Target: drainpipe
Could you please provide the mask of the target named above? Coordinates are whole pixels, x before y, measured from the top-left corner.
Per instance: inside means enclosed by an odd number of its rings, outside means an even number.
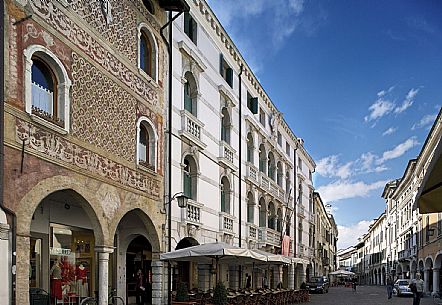
[[[242,138],[242,83],[241,76],[243,72],[243,64],[241,64],[240,69],[240,73],[238,74],[239,80],[239,142],[238,140],[239,146],[239,153],[238,151],[239,157],[239,247],[241,247],[242,241],[242,231],[241,224],[242,218],[241,220],[242,214],[242,203],[241,199],[242,191],[242,144],[241,146]]]
[[[172,11],[169,11],[169,21],[165,25],[161,27],[160,32],[162,38],[167,47],[168,55],[169,59],[168,72],[168,126],[167,130],[168,138],[168,153],[167,157],[168,167],[167,171],[168,183],[167,189],[168,207],[167,215],[168,233],[168,252],[171,252],[171,235],[172,233],[171,229],[172,223],[171,218],[172,210],[171,206],[172,202],[172,134],[172,84],[173,78],[172,74],[173,70],[172,61],[173,56],[172,55],[172,39],[172,35],[173,21],[179,17],[183,13],[182,11],[178,12],[175,16],[172,16]],[[168,295],[168,304],[171,304],[172,291],[171,274],[171,264],[172,263],[168,262],[168,279],[167,283]],[[168,26],[168,39],[165,37],[163,32],[166,28]]]
[[[1,37],[0,60],[0,126],[1,130],[0,135],[0,208],[8,214],[10,219],[12,218],[11,239],[12,247],[11,264],[12,286],[10,290],[11,302],[12,305],[16,305],[16,271],[15,273],[16,265],[16,214],[4,205],[4,134],[4,128],[5,124],[4,119],[4,107],[5,95],[4,97],[5,75],[4,71],[5,55],[4,49],[5,41],[5,3],[3,0],[0,6],[0,33]]]

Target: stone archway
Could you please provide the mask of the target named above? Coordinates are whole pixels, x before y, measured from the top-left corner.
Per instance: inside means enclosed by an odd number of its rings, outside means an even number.
[[[29,304],[29,276],[30,265],[31,227],[34,213],[39,205],[52,194],[63,193],[68,196],[74,205],[78,205],[78,208],[84,211],[86,217],[90,222],[91,230],[93,230],[94,240],[94,244],[102,246],[109,244],[107,230],[108,225],[106,219],[101,215],[105,215],[100,203],[94,192],[79,180],[73,177],[65,176],[56,176],[42,180],[23,196],[16,211],[17,219],[17,267],[17,276],[16,280],[17,284],[16,298],[17,304]],[[64,206],[65,210],[70,208],[69,202]]]

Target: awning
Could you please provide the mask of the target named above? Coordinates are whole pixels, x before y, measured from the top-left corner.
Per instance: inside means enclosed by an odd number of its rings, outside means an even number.
[[[254,262],[252,261],[267,262],[267,257],[251,250],[237,247],[225,243],[219,242],[217,243],[207,243],[161,254],[160,255],[160,260],[173,261],[194,261],[202,263],[210,262],[214,259],[217,261],[228,261],[232,260],[239,263],[247,261]]]
[[[439,137],[439,140],[434,152],[432,159],[428,167],[416,197],[416,201],[420,214],[429,213],[442,212],[442,160],[441,156],[442,152],[442,143]]]
[[[355,274],[354,272],[343,270],[339,270],[329,273],[330,275],[341,276],[354,276]]]
[[[262,255],[266,257],[267,258],[267,262],[273,264],[291,264],[291,258],[289,257],[277,254],[273,254],[262,250],[252,250],[252,252],[254,252],[258,254],[258,255]]]

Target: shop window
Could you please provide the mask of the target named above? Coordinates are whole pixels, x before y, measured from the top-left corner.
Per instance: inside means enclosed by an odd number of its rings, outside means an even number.
[[[141,118],[138,123],[138,164],[142,166],[150,169],[156,171],[156,164],[157,136],[155,131],[151,123],[145,118]]]
[[[185,33],[196,46],[197,44],[197,33],[198,27],[196,22],[189,12],[185,12],[184,15],[184,31]]]
[[[62,63],[51,51],[40,45],[30,45],[24,52],[26,60],[24,73],[25,75],[25,92],[26,112],[35,116],[41,119],[40,123],[49,122],[48,127],[54,126],[55,128],[59,127],[66,132],[69,130],[69,93],[71,82],[65,69]]]
[[[149,75],[152,79],[157,80],[157,59],[158,57],[157,52],[156,41],[151,33],[144,24],[141,24],[139,28],[139,66],[140,70]]]
[[[220,55],[220,73],[221,75],[231,88],[233,88],[233,70],[224,58],[222,52]]]

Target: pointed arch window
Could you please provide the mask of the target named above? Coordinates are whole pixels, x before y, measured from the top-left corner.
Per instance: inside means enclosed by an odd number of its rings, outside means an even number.
[[[267,213],[266,204],[264,198],[260,198],[259,203],[259,227],[266,227],[267,219]]]
[[[278,161],[277,168],[277,181],[278,187],[279,185],[282,189],[283,183],[283,173],[282,162]]]
[[[255,204],[252,192],[249,192],[248,196],[247,205],[247,222],[250,223],[254,223],[254,214]]]
[[[191,156],[189,155],[184,158],[183,165],[183,191],[184,195],[191,199],[196,201],[197,200],[196,196],[197,192],[197,171],[195,159]]]
[[[267,157],[265,148],[264,144],[261,144],[259,148],[259,171],[263,173],[266,173],[267,165]]]
[[[221,211],[226,213],[230,213],[230,184],[227,178],[225,177],[223,177],[221,181]]]
[[[268,159],[268,177],[274,181],[275,181],[275,169],[276,165],[275,164],[275,160],[274,156],[272,152],[269,152]]]
[[[253,137],[251,132],[249,132],[247,136],[247,161],[253,164],[254,162],[254,144]]]

